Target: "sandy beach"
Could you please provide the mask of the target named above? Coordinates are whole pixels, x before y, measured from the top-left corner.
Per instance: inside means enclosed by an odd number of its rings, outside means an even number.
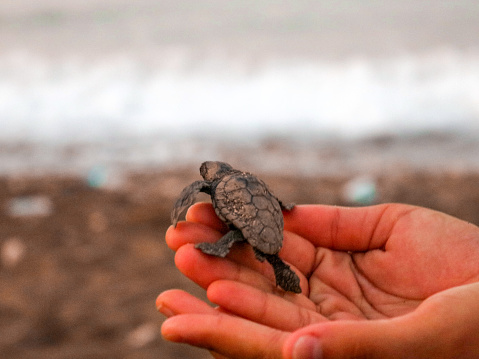
[[[160,329],[163,318],[155,309],[155,298],[161,291],[171,288],[182,288],[204,298],[203,291],[181,275],[174,265],[174,254],[165,244],[164,235],[169,223],[169,213],[175,198],[183,187],[199,177],[195,169],[188,171],[145,171],[128,173],[121,186],[113,188],[94,187],[81,177],[53,175],[32,176],[6,175],[0,178],[0,229],[1,247],[0,292],[0,350],[1,357],[18,358],[209,358],[208,353],[187,346],[168,343],[161,339]],[[475,172],[437,172],[402,169],[397,172],[374,176],[375,194],[374,203],[401,202],[434,208],[479,225],[479,174]],[[356,205],[344,194],[352,176],[284,176],[258,172],[280,198],[297,203],[321,203],[339,205]]]

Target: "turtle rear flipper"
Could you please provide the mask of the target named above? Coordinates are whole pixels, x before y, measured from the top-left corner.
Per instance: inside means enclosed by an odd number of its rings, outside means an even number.
[[[199,192],[205,192],[209,194],[210,186],[207,182],[203,181],[195,181],[190,185],[184,188],[175,204],[171,214],[171,221],[174,227],[176,227],[179,217],[187,208],[193,204]]]
[[[278,201],[282,210],[290,211],[294,208],[295,204],[293,203],[286,203],[286,204],[282,202],[282,201],[278,199]]]
[[[232,245],[236,242],[240,241],[244,241],[244,237],[239,230],[231,230],[220,239],[216,242],[212,243],[206,242],[196,244],[195,247],[199,249],[204,253],[211,255],[214,255],[220,257],[225,257],[229,252]]]
[[[256,248],[253,247],[254,252],[255,256],[256,259],[261,262],[264,262],[265,258],[266,260],[265,254],[261,252],[261,251]]]
[[[266,259],[273,267],[276,280],[276,284],[286,291],[297,293],[301,293],[300,282],[299,278],[291,268],[285,263],[280,259],[278,255],[263,254]]]

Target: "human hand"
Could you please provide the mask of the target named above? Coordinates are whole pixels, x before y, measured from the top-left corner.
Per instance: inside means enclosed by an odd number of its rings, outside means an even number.
[[[311,352],[322,353],[325,358],[374,357],[380,358],[405,357],[460,357],[479,355],[479,344],[476,338],[479,327],[479,269],[479,228],[439,212],[417,207],[395,204],[356,208],[321,206],[298,206],[285,216],[284,244],[280,255],[300,276],[303,295],[286,293],[274,287],[274,277],[270,267],[255,260],[253,252],[248,245],[237,245],[225,259],[208,256],[195,249],[193,244],[204,240],[217,241],[227,229],[216,217],[210,204],[198,204],[190,208],[186,222],[181,222],[176,229],[169,228],[166,238],[169,246],[177,251],[176,264],[182,272],[207,290],[208,298],[221,309],[216,310],[184,292],[175,290],[165,292],[158,297],[157,303],[161,311],[172,318],[165,321],[162,330],[165,338],[208,348],[232,358],[288,358],[311,357]]]

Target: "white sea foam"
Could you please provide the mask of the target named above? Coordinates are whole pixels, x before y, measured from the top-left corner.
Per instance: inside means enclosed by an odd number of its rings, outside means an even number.
[[[443,50],[433,52],[392,58],[353,58],[339,62],[268,61],[254,66],[243,66],[213,59],[204,60],[192,66],[185,66],[181,60],[174,63],[146,64],[131,57],[113,56],[85,64],[73,59],[46,60],[27,53],[13,53],[0,57],[0,140],[54,141],[98,140],[122,137],[139,137],[154,134],[165,136],[196,135],[220,135],[234,138],[271,136],[276,134],[291,135],[331,133],[346,137],[407,131],[447,129],[470,130],[479,124],[479,53],[461,53]]]

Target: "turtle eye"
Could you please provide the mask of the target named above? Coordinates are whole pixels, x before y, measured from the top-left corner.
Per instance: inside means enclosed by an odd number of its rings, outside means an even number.
[[[206,180],[207,180],[206,178],[208,170],[207,169],[207,162],[204,162],[200,167],[200,173],[202,177]]]

